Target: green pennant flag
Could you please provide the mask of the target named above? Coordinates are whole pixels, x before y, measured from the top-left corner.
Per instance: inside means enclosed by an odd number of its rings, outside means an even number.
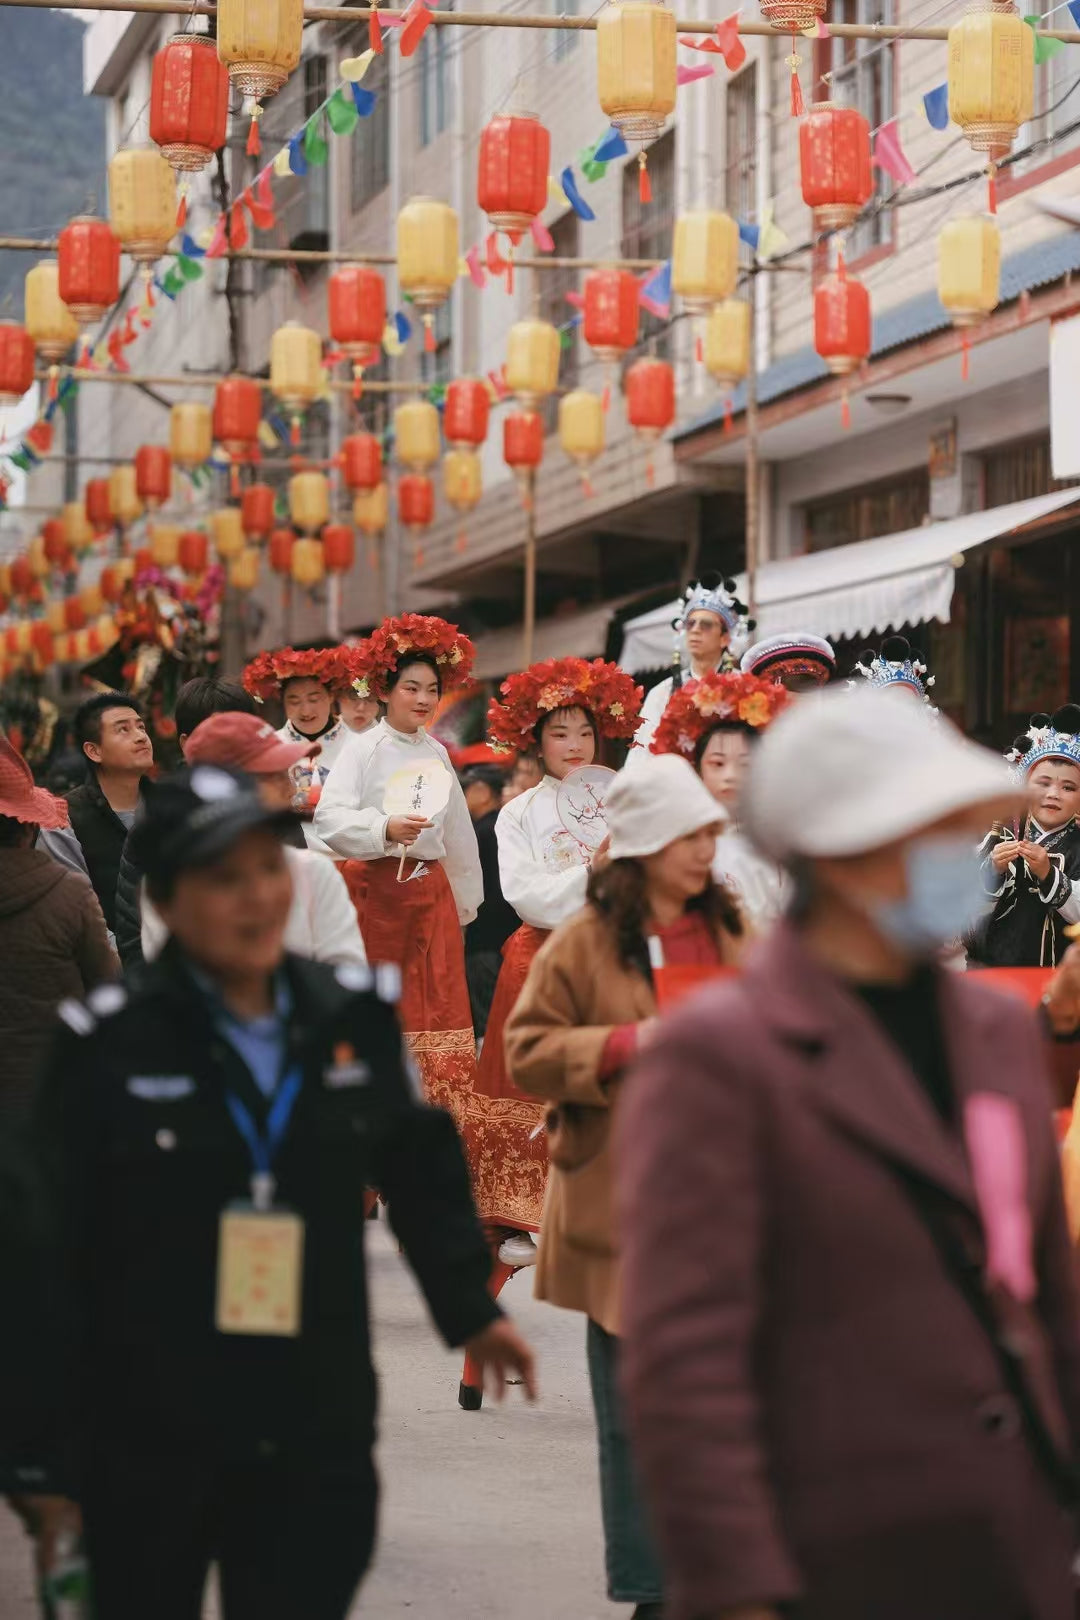
[[[162,290],[168,296],[175,298],[184,285],[183,278],[175,268],[171,268],[162,280]]]
[[[594,154],[599,141],[593,143],[579,154],[579,163],[585,178],[592,183],[603,177],[608,166],[607,162],[595,160]]]
[[[359,120],[359,116],[355,103],[350,95],[346,95],[344,88],[338,88],[331,97],[326,108],[327,118],[331,131],[338,136],[348,135],[354,130]]]
[[[31,462],[29,457],[25,451],[20,449],[10,455],[9,460],[16,467],[25,472],[29,471],[31,466]]]
[[[1023,20],[1031,27],[1035,37],[1034,61],[1036,66],[1055,56],[1064,49],[1064,42],[1059,40],[1040,37],[1038,30],[1043,19],[1039,14],[1025,16]]]
[[[195,260],[181,253],[177,257],[176,266],[185,282],[192,282],[201,278],[204,273],[202,266]]]
[[[321,166],[326,163],[328,155],[328,146],[319,129],[319,115],[315,114],[309,121],[305,127],[304,134],[304,157],[311,166]]]
[[[572,340],[570,329],[559,329],[559,335],[560,349],[565,351],[570,349]]]

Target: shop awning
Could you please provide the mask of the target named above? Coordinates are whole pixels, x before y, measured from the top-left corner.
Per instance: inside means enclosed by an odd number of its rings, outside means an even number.
[[[760,567],[757,585],[757,637],[801,629],[834,639],[868,636],[907,624],[949,620],[955,573],[968,551],[1016,535],[1080,502],[1080,488],[1072,488],[883,537],[771,562]],[[672,656],[671,624],[680,607],[676,601],[626,622],[620,662],[633,673],[666,667]],[[741,574],[738,587],[745,597],[746,577]]]
[[[619,609],[643,598],[638,592],[577,612],[538,621],[534,629],[533,661],[572,656],[592,658],[604,654],[611,619]],[[472,675],[479,680],[490,680],[520,669],[522,660],[522,631],[520,622],[502,629],[480,633],[475,638],[477,653]]]

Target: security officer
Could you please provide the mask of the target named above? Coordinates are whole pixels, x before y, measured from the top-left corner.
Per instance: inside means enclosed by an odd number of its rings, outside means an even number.
[[[392,1223],[444,1339],[481,1357],[500,1392],[509,1371],[533,1393],[532,1353],[487,1295],[490,1257],[471,1203],[466,1169],[449,1114],[423,1106],[405,1070],[390,973],[353,966],[336,968],[285,955],[281,944],[292,891],[280,837],[289,819],[265,807],[243,774],[200,764],[148,788],[136,828],[149,893],[172,936],[134,990],[111,986],[61,1008],[63,1024],[44,1085],[41,1123],[46,1169],[58,1213],[67,1292],[74,1304],[70,1446],[83,1508],[99,1620],[198,1620],[208,1563],[218,1560],[225,1620],[343,1620],[372,1550],[377,1492],[371,1457],[375,1407],[364,1263],[363,1186],[383,1188]]]

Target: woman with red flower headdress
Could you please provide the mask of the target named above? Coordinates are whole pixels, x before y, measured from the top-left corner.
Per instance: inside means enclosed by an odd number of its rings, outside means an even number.
[[[739,829],[737,819],[739,793],[755,740],[791,699],[785,687],[747,673],[709,673],[678,688],[669,700],[650,746],[653,753],[678,753],[689,761],[726,814],[727,825],[717,840],[713,877],[734,892],[750,925],[759,931],[780,916],[787,899],[787,882],[780,868],[757,852]]]
[[[344,871],[357,911],[370,962],[395,965],[401,972],[400,1017],[406,1041],[418,1063],[428,1102],[454,1109],[456,1093],[470,1082],[475,1066],[475,1048],[465,972],[462,927],[475,917],[484,893],[476,836],[466,802],[445,748],[427,733],[442,694],[468,680],[476,649],[466,635],[439,617],[408,614],[384,621],[355,651],[350,671],[359,688],[385,703],[384,717],[364,733],[352,733],[324,785],[315,814],[314,832],[345,863]],[[429,815],[387,812],[387,797],[408,774],[441,776],[440,766],[450,776],[448,798]]]
[[[505,751],[536,749],[544,775],[540,783],[505,804],[496,823],[501,891],[523,924],[507,941],[479,1062],[475,1092],[463,1101],[459,1122],[471,1168],[477,1205],[482,1217],[494,1227],[516,1229],[503,1238],[498,1257],[507,1265],[532,1264],[537,1253],[528,1233],[539,1228],[547,1170],[546,1140],[537,1129],[543,1122],[544,1108],[518,1090],[507,1075],[502,1030],[525,982],[531,962],[550,932],[584,906],[591,855],[560,822],[556,805],[559,783],[573,770],[593,763],[599,737],[631,739],[636,729],[643,694],[632,678],[613,663],[567,658],[540,662],[504,682],[488,713],[492,746]]]
[[[276,697],[285,711],[285,723],[277,732],[284,742],[310,744],[313,752],[292,768],[296,808],[308,808],[314,803],[332,767],[351,734],[338,713],[336,694],[352,682],[343,647],[307,651],[285,647],[261,653],[245,668],[242,679],[245,688],[259,704]]]

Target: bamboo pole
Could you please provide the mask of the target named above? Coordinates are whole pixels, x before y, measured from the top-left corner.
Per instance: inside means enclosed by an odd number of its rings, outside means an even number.
[[[73,367],[61,369],[60,376],[70,378],[81,383],[100,383],[150,387],[214,388],[226,380],[226,374],[191,373],[175,375],[101,371]],[[431,385],[421,380],[411,382],[363,381],[362,393],[397,394],[413,394],[426,392]],[[352,394],[355,385],[352,380],[329,379],[328,387],[337,392]],[[252,379],[264,390],[270,390],[269,379],[256,377]],[[47,381],[50,373],[44,369],[34,373],[37,381]]]
[[[217,257],[224,259],[313,264],[360,263],[381,266],[395,266],[396,255],[366,253],[362,251],[274,249],[228,250]],[[514,258],[515,269],[548,270],[615,268],[631,270],[646,270],[658,268],[665,261],[653,258],[585,258],[545,256]],[[48,253],[57,250],[57,239],[38,239],[0,235],[0,250]],[[160,257],[176,258],[180,256],[181,250],[167,249]]]

